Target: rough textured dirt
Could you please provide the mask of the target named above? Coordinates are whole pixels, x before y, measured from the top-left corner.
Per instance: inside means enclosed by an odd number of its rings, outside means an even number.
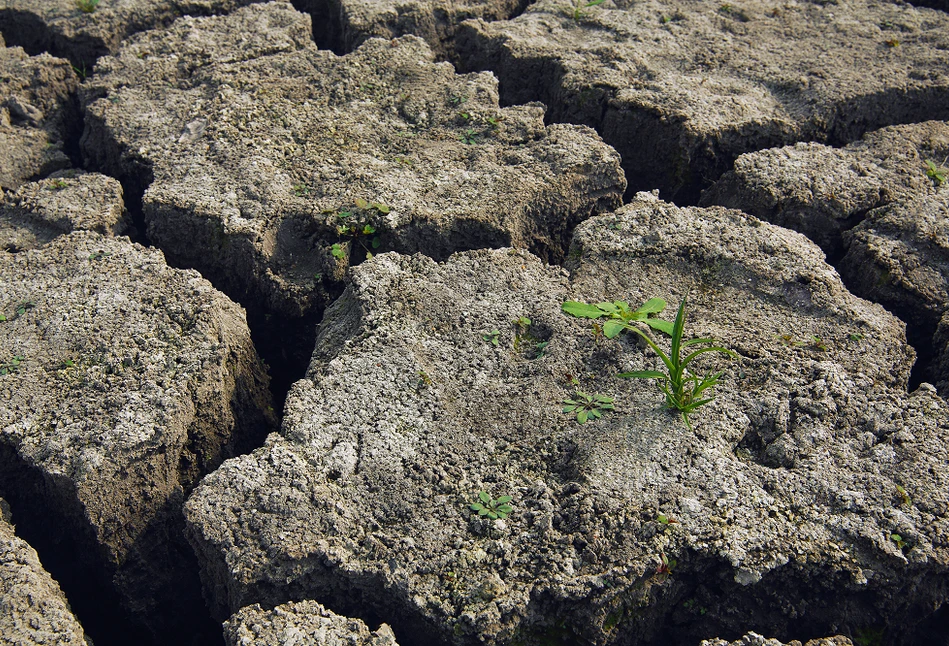
[[[893,643],[911,642],[920,607],[942,604],[946,571],[944,473],[947,407],[930,387],[907,397],[902,391],[912,359],[899,322],[881,308],[849,296],[816,247],[802,237],[736,212],[677,208],[644,195],[641,201],[580,225],[574,241],[575,260],[570,276],[515,250],[457,254],[442,266],[420,256],[381,255],[353,270],[353,285],[325,316],[308,378],[296,384],[286,404],[283,429],[260,450],[227,463],[202,482],[185,506],[192,542],[207,566],[203,576],[219,616],[252,602],[272,604],[296,597],[320,598],[345,613],[369,606],[411,639],[425,634],[441,643],[533,643],[551,635],[598,644],[648,643],[665,633],[678,640],[761,625],[775,632],[838,630],[842,621],[885,622]],[[641,301],[658,294],[673,302],[690,295],[693,335],[714,335],[742,357],[732,365],[711,361],[728,375],[717,400],[694,418],[695,432],[665,409],[653,384],[614,379],[621,370],[649,368],[655,362],[634,340],[596,340],[588,324],[562,314],[559,303],[569,298]],[[618,411],[584,426],[560,412],[560,402],[574,393],[569,376],[580,379],[579,390],[614,396]],[[484,521],[468,509],[480,493],[513,496],[514,512],[504,521]],[[912,483],[912,503],[904,507],[897,492],[903,481]],[[895,532],[913,542],[903,553],[889,537]],[[916,580],[914,602],[903,597],[904,580]],[[677,561],[670,574],[660,571],[662,554]],[[533,322],[526,330],[514,322],[523,315]],[[659,513],[676,518],[674,525],[659,522]]]
[[[316,644],[330,646],[398,646],[391,629],[385,624],[372,633],[361,620],[338,616],[312,600],[283,604],[270,610],[264,610],[257,604],[244,608],[224,623],[225,640],[228,646],[286,646],[290,644]]]
[[[74,96],[79,83],[68,61],[43,54],[31,58],[19,47],[6,47],[0,38],[0,148],[4,151],[0,158],[0,189],[14,189],[24,182],[36,176],[44,176],[71,165],[63,149],[65,141],[78,118]]]
[[[187,491],[223,458],[260,440],[272,421],[266,377],[253,349],[242,310],[217,292],[195,272],[170,269],[159,251],[144,249],[125,240],[79,231],[60,236],[38,249],[0,255],[0,308],[5,318],[0,324],[0,391],[0,491],[45,540],[75,551],[78,564],[111,584],[128,607],[155,630],[163,630],[200,610],[189,584],[188,562],[181,557],[180,506]]]
[[[71,611],[68,602],[57,584],[43,567],[34,549],[15,535],[7,503],[0,498],[0,643],[9,645],[24,644],[42,644],[60,646],[86,646],[83,629]]]
[[[697,200],[698,190],[719,177],[740,153],[802,141],[849,142],[871,129],[893,124],[949,117],[949,59],[944,55],[949,42],[949,18],[945,13],[896,3],[863,1],[776,3],[752,0],[724,4],[718,0],[680,2],[612,0],[581,10],[578,17],[563,0],[539,0],[513,21],[468,21],[459,27],[457,38],[459,55],[469,69],[489,69],[499,76],[505,104],[538,99],[551,107],[551,119],[591,125],[621,154],[631,188],[639,190],[659,188],[664,199]]]
[[[102,175],[70,170],[53,175],[45,180],[24,184],[16,191],[5,194],[0,209],[4,215],[0,219],[0,245],[6,252],[17,252],[41,246],[58,236],[76,230],[87,230],[110,236],[124,234],[130,227],[125,211],[122,186],[116,179]]]
[[[165,248],[176,263],[195,267],[237,299],[267,304],[269,310],[295,316],[324,309],[350,261],[380,250],[422,251],[439,258],[459,249],[510,244],[530,247],[552,259],[562,257],[570,227],[587,216],[618,206],[625,186],[617,155],[585,127],[543,125],[543,111],[535,105],[499,110],[495,82],[489,74],[457,76],[448,64],[433,64],[430,50],[419,39],[373,40],[345,58],[309,45],[309,21],[286,4],[253,5],[226,17],[183,21],[168,32],[148,34],[125,45],[117,57],[103,60],[96,80],[84,87],[88,112],[82,149],[95,166],[122,177],[150,176],[143,209],[150,239]],[[237,50],[242,60],[225,60]],[[131,80],[148,77],[146,86]]]
[[[922,644],[946,642],[949,457],[949,326],[945,261],[949,135],[949,20],[945,13],[895,2],[608,0],[593,6],[559,1],[325,0],[103,0],[87,13],[73,0],[0,0],[0,29],[7,39],[0,56],[0,493],[11,501],[19,537],[33,545],[97,644],[179,644],[628,645]],[[723,373],[714,398],[685,420],[667,409],[657,384],[615,374],[663,367],[644,340],[562,312],[563,300],[640,302],[665,297],[664,320],[688,297],[686,337],[712,336],[738,355],[702,354],[696,367]],[[586,393],[612,398],[615,408],[583,424],[563,404]],[[477,513],[476,502],[506,495],[512,510],[493,520]],[[14,585],[15,608],[61,611]],[[258,352],[269,359],[276,397],[297,381],[275,412]],[[38,614],[33,642],[52,639]]]

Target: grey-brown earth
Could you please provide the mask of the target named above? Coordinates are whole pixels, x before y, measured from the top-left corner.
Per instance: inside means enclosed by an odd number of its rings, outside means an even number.
[[[505,104],[536,100],[549,104],[552,120],[591,125],[621,154],[630,187],[638,191],[658,188],[665,199],[696,200],[699,190],[722,174],[741,153],[806,140],[845,144],[875,127],[949,117],[949,18],[943,12],[901,4],[868,0],[777,3],[765,0],[679,2],[612,0],[574,12],[564,0],[538,0],[514,20],[488,23],[476,20],[464,22],[457,31],[458,54],[467,69],[490,69],[499,77]]]
[[[328,646],[398,646],[391,629],[383,623],[377,631],[370,632],[362,621],[338,616],[312,600],[283,604],[266,611],[257,604],[242,609],[224,623],[225,640],[228,646],[285,646],[289,644],[318,644]]]
[[[786,644],[779,640],[766,638],[761,635],[754,633],[748,633],[738,640],[730,642],[722,639],[703,640],[699,646],[802,646],[801,642],[797,640],[793,640]],[[803,646],[853,646],[853,642],[848,638],[840,636],[828,638],[820,638],[807,641]]]
[[[20,47],[6,47],[0,37],[0,147],[4,152],[0,161],[0,190],[14,189],[31,178],[44,176],[70,166],[70,161],[64,150],[65,143],[77,125],[76,91],[79,83],[68,62],[45,54],[30,57]]]
[[[263,437],[273,422],[266,376],[254,350],[241,308],[218,292],[195,272],[168,268],[161,252],[89,231],[73,231],[30,250],[0,253],[0,349],[0,381],[0,486],[29,535],[116,594],[131,613],[156,632],[168,631],[177,622],[202,616],[200,598],[181,532],[180,504],[198,479],[226,457],[251,447]],[[74,215],[66,210],[53,217],[41,211],[42,225]],[[45,179],[39,191],[59,191]]]
[[[43,568],[34,549],[15,534],[9,508],[4,500],[0,498],[0,643],[11,646],[19,644],[44,644],[52,646],[87,646],[83,630],[70,609],[68,603],[59,586]]]
[[[515,249],[457,254],[440,266],[424,256],[380,255],[354,269],[350,288],[325,315],[308,375],[290,391],[281,432],[252,454],[229,461],[202,482],[186,504],[189,534],[205,566],[203,576],[215,613],[222,617],[249,603],[277,604],[293,598],[320,598],[345,613],[367,607],[392,620],[398,635],[458,644],[536,643],[552,636],[570,642],[631,644],[697,640],[704,634],[743,629],[825,634],[859,625],[886,627],[889,643],[915,643],[923,618],[946,600],[946,461],[949,409],[930,386],[907,396],[904,389],[913,357],[897,318],[847,292],[815,246],[804,237],[735,211],[680,209],[645,195],[616,213],[589,220],[576,229],[568,274]],[[727,373],[718,398],[693,419],[694,432],[662,406],[662,397],[650,382],[616,380],[615,373],[656,364],[635,340],[605,340],[559,309],[564,299],[643,301],[652,296],[690,298],[691,334],[715,337],[739,353],[739,361],[706,363]],[[560,403],[576,390],[613,396],[618,410],[584,426],[560,412]],[[468,509],[481,492],[514,497],[511,517],[491,522]],[[898,487],[910,487],[912,502],[903,506]],[[662,556],[677,562],[662,572]],[[913,602],[903,592],[913,580]]]
[[[944,122],[932,121],[860,135],[881,126],[946,117],[946,14],[895,3],[605,3],[584,8],[540,2],[513,21],[459,23],[473,14],[490,21],[525,9],[511,4],[314,2],[269,4],[103,0],[88,14],[71,2],[2,0],[0,25],[8,42],[39,37],[24,53],[8,47],[10,135],[28,142],[0,148],[0,168],[8,168],[0,234],[10,266],[26,263],[0,293],[12,299],[53,269],[43,297],[6,304],[0,385],[12,403],[26,392],[29,414],[2,423],[5,441],[55,414],[30,445],[4,443],[0,493],[11,498],[21,532],[60,581],[88,632],[103,643],[502,643],[522,644],[726,643],[882,643],[946,642],[946,405],[920,374],[942,384],[948,354],[919,347],[930,371],[922,373],[903,331],[940,317],[941,190],[920,162],[942,163]],[[655,366],[654,354],[634,338],[605,339],[591,324],[563,315],[561,300],[665,297],[672,306],[689,294],[689,334],[714,334],[741,357],[705,356],[699,366],[726,371],[716,399],[692,415],[693,431],[665,408],[654,383],[614,379],[617,371]],[[805,145],[739,157],[744,184],[716,184],[717,201],[753,211],[755,190],[777,204],[807,204],[816,217],[761,216],[806,232],[833,254],[863,248],[852,272],[897,274],[894,291],[839,277],[805,238],[732,210],[677,208],[645,193],[618,210],[625,183],[618,156],[590,130],[558,122],[585,122],[622,149],[631,184],[690,202],[741,153],[802,141]],[[190,547],[180,539],[180,507],[193,485],[223,457],[257,447],[268,419],[264,380],[238,309],[194,274],[169,269],[159,253],[110,236],[125,233],[161,249],[172,265],[191,267],[253,311],[254,340],[278,382],[303,378],[287,356],[310,358],[313,327],[333,298],[308,373],[290,392],[281,433],[213,473],[188,503]],[[122,361],[84,366],[60,350],[87,343],[106,358],[130,338],[149,346],[183,342],[183,371],[164,383]],[[559,408],[577,389],[614,396],[617,410],[583,426]],[[89,438],[132,438],[171,417],[159,456],[123,452]],[[469,509],[480,492],[513,495],[511,516],[494,522]],[[182,434],[188,414],[150,404],[150,393],[167,386],[205,420]],[[67,65],[32,48],[56,49],[83,78],[93,69],[80,57],[107,54],[77,95]],[[108,390],[62,390],[60,376],[81,373]],[[488,56],[502,86],[490,74],[460,75],[435,57],[480,70]],[[151,306],[109,308],[102,291],[127,274],[117,301]],[[200,569],[211,614],[226,627],[214,627],[196,594]],[[219,334],[221,347],[189,346],[198,334]],[[71,163],[112,175],[51,173]],[[211,384],[212,393],[175,389],[178,380]],[[70,305],[95,292],[96,315],[85,327],[88,304]],[[806,195],[807,187],[832,190],[830,205]],[[168,276],[190,276],[204,302]],[[111,411],[118,402],[140,402],[129,417]],[[229,380],[248,371],[256,383],[242,390]],[[944,322],[934,333],[937,350],[949,344]],[[136,279],[147,266],[163,286]],[[64,463],[89,469],[51,477]],[[79,146],[77,104],[87,127]]]

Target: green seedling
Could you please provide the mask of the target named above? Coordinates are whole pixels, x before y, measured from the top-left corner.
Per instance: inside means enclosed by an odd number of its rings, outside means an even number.
[[[486,120],[489,125],[494,129],[499,129],[502,118],[500,115],[496,117],[487,117]]]
[[[510,504],[513,496],[505,495],[493,500],[485,490],[478,493],[479,502],[471,503],[470,509],[478,513],[479,516],[486,517],[492,520],[501,519],[505,519],[514,510]]]
[[[562,304],[562,310],[566,313],[579,318],[599,319],[606,318],[600,330],[605,337],[611,339],[617,337],[624,329],[639,330],[630,324],[640,322],[671,336],[673,329],[673,325],[667,321],[652,317],[665,309],[666,303],[662,298],[651,298],[635,310],[630,310],[630,306],[626,302],[620,301],[590,304],[573,301],[568,301]]]
[[[723,372],[707,373],[701,377],[689,371],[689,365],[702,354],[713,352],[724,354],[733,358],[738,357],[734,352],[723,347],[714,345],[694,350],[682,358],[682,349],[715,343],[714,339],[700,338],[682,342],[685,324],[686,298],[679,305],[672,333],[671,345],[669,355],[662,351],[652,338],[643,331],[631,324],[627,324],[624,328],[639,335],[658,355],[666,367],[667,372],[652,370],[624,372],[617,376],[625,378],[655,379],[666,398],[667,408],[679,410],[684,422],[691,429],[688,415],[700,406],[712,401],[715,397],[709,396],[705,393],[718,384]]]
[[[463,94],[452,94],[449,99],[450,103],[454,105],[459,105],[467,102],[467,96]]]
[[[99,250],[89,255],[89,260],[97,261],[101,261],[107,257],[112,255],[112,253],[103,250]]]
[[[798,341],[796,339],[793,335],[788,334],[784,334],[777,337],[778,341],[782,343],[786,347],[792,348],[793,347],[800,347],[806,345],[804,342]]]
[[[674,559],[669,559],[664,552],[660,552],[658,556],[660,562],[655,571],[655,575],[671,575],[678,562]]]
[[[492,345],[497,346],[499,345],[499,341],[500,331],[496,329],[482,335],[482,339],[491,343]]]
[[[905,506],[912,506],[912,500],[905,488],[897,484],[896,489],[901,499],[901,504]]]
[[[865,337],[866,336],[860,333],[851,333],[848,335],[848,339],[852,342],[857,342],[862,341]]]
[[[84,13],[93,13],[97,8],[100,3],[100,0],[76,0],[76,5],[79,10]]]
[[[564,399],[562,413],[575,413],[577,421],[581,424],[585,423],[589,418],[598,419],[602,417],[603,412],[615,410],[613,402],[613,398],[598,394],[592,395],[578,391],[577,392],[574,399]]]
[[[902,552],[907,546],[905,539],[898,534],[894,533],[890,535],[890,538]]]
[[[818,336],[813,336],[813,334],[811,338],[812,342],[812,346],[818,350],[826,352],[828,348],[827,344]]]
[[[294,194],[298,197],[303,197],[309,195],[309,189],[307,185],[302,183],[298,183],[292,187]]]
[[[74,65],[70,65],[76,74],[80,79],[84,81],[88,76],[85,64],[83,62],[80,68]]]
[[[661,513],[657,514],[657,521],[662,524],[667,526],[674,524],[678,524],[678,521],[672,517]]]
[[[463,143],[469,145],[473,145],[477,143],[477,132],[473,129],[468,129],[461,135],[460,139]]]
[[[571,7],[572,12],[572,16],[575,21],[579,21],[583,16],[584,10],[601,4],[606,0],[592,0],[588,1],[580,0],[573,0],[573,3]]]
[[[377,235],[378,230],[372,222],[381,215],[388,214],[392,208],[383,203],[371,202],[361,198],[354,199],[355,208],[347,210],[335,211],[331,209],[323,212],[335,217],[335,223],[331,220],[331,224],[335,224],[336,233],[340,236],[348,238],[358,245],[365,251],[366,259],[372,258],[373,252],[381,246],[381,238]],[[344,260],[346,253],[341,242],[337,242],[331,246],[331,254],[339,260]],[[363,241],[368,240],[368,244]]]
[[[60,178],[51,180],[50,185],[50,190],[60,190],[64,189],[68,187],[68,183],[64,180]]]
[[[21,355],[16,355],[6,362],[0,363],[0,375],[7,375],[17,371],[22,361],[24,361],[25,357]]]
[[[29,310],[35,307],[35,301],[21,301],[14,306],[14,312],[8,319],[12,321],[24,315]],[[8,320],[6,316],[0,315],[0,321],[4,321]]]
[[[927,167],[926,174],[933,182],[937,186],[939,186],[946,182],[949,175],[949,169],[939,166],[931,159],[927,159],[925,162]]]
[[[339,260],[343,260],[345,258],[346,254],[340,243],[334,243],[331,247],[331,255],[335,258]]]

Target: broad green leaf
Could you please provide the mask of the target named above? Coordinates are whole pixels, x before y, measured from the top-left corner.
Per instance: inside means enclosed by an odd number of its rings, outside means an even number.
[[[505,504],[505,505],[498,506],[497,511],[505,514],[509,514],[513,511],[513,507]]]
[[[603,332],[606,337],[610,339],[614,338],[620,334],[627,326],[621,321],[613,319],[609,319],[603,325]]]
[[[666,306],[666,302],[660,298],[651,298],[636,310],[637,313],[649,314],[662,312]]]
[[[648,318],[641,321],[652,328],[671,336],[673,332],[673,324],[662,319],[654,318]]]
[[[391,210],[389,206],[381,203],[373,203],[369,206],[384,214],[388,214]]]
[[[479,492],[479,499],[485,504],[490,504],[491,500],[490,496],[486,493],[486,492],[483,491]]]
[[[581,424],[585,423],[587,421],[588,417],[588,411],[586,410],[582,410],[578,413],[577,417],[577,421]]]
[[[604,312],[594,305],[573,301],[568,301],[562,304],[562,311],[573,316],[581,318],[588,318],[595,319],[604,316]]]
[[[513,497],[509,495],[505,495],[498,498],[495,502],[498,505],[502,505],[511,501],[512,501]]]
[[[378,237],[374,237],[371,242],[371,246],[375,249],[378,249],[381,245],[381,241]]]
[[[472,503],[469,507],[471,508],[470,509],[475,511],[479,511],[484,508],[482,504],[480,503]]]
[[[618,313],[621,309],[621,303],[619,302],[611,303],[613,302],[601,302],[594,305],[604,312],[611,313]]]
[[[354,202],[355,202],[356,207],[361,209],[365,209],[369,207],[369,203],[367,200],[360,198],[356,198]]]

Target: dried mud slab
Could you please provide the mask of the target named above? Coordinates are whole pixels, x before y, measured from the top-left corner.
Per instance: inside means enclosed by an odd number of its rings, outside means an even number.
[[[752,632],[735,641],[729,641],[722,639],[703,640],[699,646],[802,646],[802,641],[795,641],[787,644],[778,639],[768,638],[753,632]],[[812,639],[805,642],[803,646],[853,646],[853,642],[849,638],[842,636],[831,637]]]
[[[156,633],[171,636],[194,629],[192,622],[205,615],[189,550],[181,535],[181,505],[186,492],[225,457],[257,445],[273,424],[266,374],[254,350],[242,311],[195,272],[169,269],[160,252],[90,232],[72,232],[30,251],[0,254],[0,348],[0,491],[10,502],[20,521],[41,537],[50,553],[73,556],[70,566],[115,591],[127,609]]]
[[[896,202],[904,202],[933,197],[938,193],[938,182],[927,175],[929,160],[938,169],[949,156],[949,122],[931,121],[923,123],[889,127],[866,134],[859,140],[839,149],[813,142],[743,154],[736,159],[734,166],[702,194],[701,204],[736,208],[770,222],[804,233],[831,256],[840,256],[844,251],[841,234],[859,224],[872,209]]]
[[[464,20],[478,18],[488,21],[508,19],[524,10],[528,0],[491,0],[487,1],[467,0],[456,1],[442,0],[379,1],[375,0],[302,0],[296,5],[314,15],[314,37],[320,47],[333,49],[339,53],[351,51],[370,37],[393,38],[404,35],[414,35],[424,39],[441,60],[452,59],[454,55],[454,34],[458,24]]]
[[[59,646],[87,646],[83,629],[73,614],[66,599],[57,583],[43,567],[34,549],[15,534],[6,502],[0,499],[0,610],[0,643],[13,645],[20,644],[49,644]]]
[[[562,256],[571,227],[584,218],[618,206],[625,186],[618,155],[586,127],[543,125],[543,109],[536,105],[498,109],[496,81],[490,74],[456,75],[450,65],[433,63],[431,50],[419,39],[371,40],[344,58],[310,44],[310,20],[286,4],[252,5],[225,17],[180,20],[166,31],[147,32],[128,41],[114,58],[104,59],[86,91],[87,118],[82,147],[92,165],[144,189],[143,207],[148,236],[174,263],[196,268],[232,297],[292,317],[321,311],[339,289],[347,266],[379,251],[394,250],[444,257],[455,250],[506,245],[529,247],[553,261]]]
[[[949,16],[942,12],[895,3],[846,0],[830,3],[804,2],[781,5],[755,0],[724,4],[716,0],[677,2],[612,0],[584,9],[574,18],[569,1],[539,0],[514,20],[496,22],[468,21],[459,27],[456,38],[459,55],[469,69],[491,69],[500,79],[504,103],[540,100],[549,106],[551,120],[591,125],[620,152],[631,188],[660,189],[666,198],[697,200],[699,190],[719,177],[741,153],[802,141],[852,142],[866,131],[889,125],[949,117]]]
[[[45,54],[30,57],[20,47],[6,47],[0,38],[0,152],[0,189],[13,189],[30,180],[70,166],[70,160],[63,151],[64,143],[72,131],[78,131],[79,118],[75,98],[78,80],[68,61]]]
[[[833,633],[846,622],[885,626],[893,643],[912,643],[915,628],[945,601],[948,408],[929,386],[907,396],[904,389],[913,359],[900,320],[847,292],[817,247],[800,235],[728,209],[680,209],[642,193],[637,202],[578,226],[568,273],[517,250],[458,252],[441,265],[421,255],[382,254],[352,269],[352,283],[325,315],[307,378],[294,384],[287,401],[283,428],[254,453],[230,460],[202,481],[185,505],[189,536],[203,564],[203,579],[214,612],[222,618],[251,602],[271,606],[293,599],[313,599],[351,617],[370,612],[391,622],[399,640],[443,644],[541,644],[554,639],[595,644],[681,643],[753,629],[782,637]],[[741,355],[734,363],[711,356],[701,367],[726,371],[717,399],[692,415],[693,432],[669,411],[654,384],[614,378],[621,371],[653,368],[658,362],[635,338],[608,339],[560,310],[565,299],[642,301],[658,295],[674,302],[689,294],[688,336],[714,336]],[[613,397],[617,409],[586,425],[561,412],[562,401],[579,391]],[[512,495],[510,517],[491,521],[470,510],[482,491],[493,499]]]
[[[185,14],[203,15],[225,13],[258,0],[101,0],[95,4],[95,0],[85,0],[93,10],[88,12],[82,10],[78,0],[0,0],[0,28],[8,42],[22,47],[32,53],[48,52],[71,61],[80,71],[90,72],[99,57],[116,51],[121,41],[134,33],[162,26]]]
[[[58,236],[76,230],[94,231],[106,236],[120,235],[130,228],[125,212],[122,186],[117,180],[103,175],[69,170],[41,181],[24,184],[16,192],[7,193],[0,204],[0,248],[8,252],[17,252],[41,246]]]
[[[398,646],[391,629],[385,624],[372,633],[361,620],[343,617],[332,612],[312,600],[284,604],[266,611],[257,604],[242,609],[223,624],[225,641],[228,646],[284,646],[288,644],[307,644],[359,646]]]

